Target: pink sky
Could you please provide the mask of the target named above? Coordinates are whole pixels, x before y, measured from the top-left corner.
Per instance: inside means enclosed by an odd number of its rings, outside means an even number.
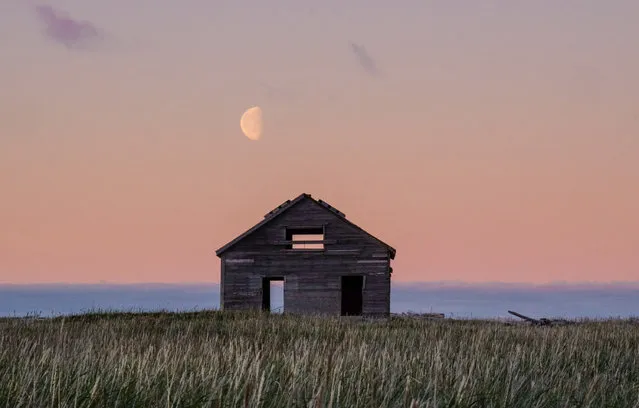
[[[1,2],[0,7],[0,283],[71,282],[186,282],[219,280],[219,260],[213,251],[251,226],[276,205],[303,192],[328,201],[354,222],[398,249],[393,278],[398,281],[446,280],[539,282],[560,281],[639,281],[639,47],[639,3],[632,1],[496,1],[491,4],[381,0],[342,2],[261,1],[103,1],[59,0],[50,8],[36,8],[37,2]],[[241,112],[255,104],[262,106],[266,130],[260,142],[248,141],[239,130]]]

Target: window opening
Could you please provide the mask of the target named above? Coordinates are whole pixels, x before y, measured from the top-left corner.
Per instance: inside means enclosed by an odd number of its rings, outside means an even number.
[[[324,249],[324,227],[309,227],[307,228],[287,228],[286,233],[286,241],[290,242],[287,246],[288,249],[320,250]]]

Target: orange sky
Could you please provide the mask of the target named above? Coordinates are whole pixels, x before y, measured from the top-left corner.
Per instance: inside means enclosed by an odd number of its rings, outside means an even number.
[[[294,1],[234,3],[194,1],[151,5],[60,0],[55,9],[104,31],[103,39],[85,49],[67,48],[62,39],[46,33],[32,6],[8,2],[0,5],[0,90],[0,283],[71,282],[186,282],[219,280],[219,261],[213,251],[260,220],[272,208],[304,191],[331,203],[359,225],[398,249],[393,278],[399,281],[443,280],[540,282],[557,281],[639,281],[639,67],[639,3],[627,1],[535,2],[497,2],[460,8],[448,2],[405,1],[400,8],[381,1],[326,2],[309,9]],[[265,134],[255,143],[240,135],[239,120],[243,110],[255,104],[263,107]],[[349,41],[366,50],[375,70],[351,51]]]

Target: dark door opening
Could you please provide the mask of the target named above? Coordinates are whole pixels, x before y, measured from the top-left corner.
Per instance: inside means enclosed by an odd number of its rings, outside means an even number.
[[[264,277],[262,284],[262,310],[265,311],[277,313],[283,313],[284,307],[283,295],[284,287],[284,277]]]
[[[362,315],[363,303],[363,286],[364,276],[341,276],[341,316],[358,316]]]

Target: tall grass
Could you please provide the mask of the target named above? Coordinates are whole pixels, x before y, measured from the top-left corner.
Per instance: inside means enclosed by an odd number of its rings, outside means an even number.
[[[468,321],[425,321],[408,317],[375,322],[223,312],[196,313],[92,314],[34,321],[19,319],[0,319],[0,407],[389,407],[639,407],[639,326],[629,321],[594,322],[558,327],[509,326],[494,322]]]

